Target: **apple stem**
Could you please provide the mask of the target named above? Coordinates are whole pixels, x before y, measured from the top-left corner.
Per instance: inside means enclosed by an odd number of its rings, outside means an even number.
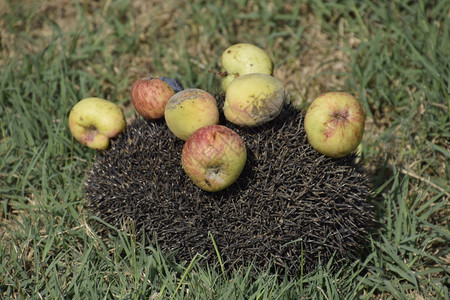
[[[149,63],[146,63],[145,67],[146,65],[147,77],[149,79],[153,78],[151,72],[151,68]]]
[[[221,77],[226,77],[228,74],[229,73],[225,71],[221,72],[214,70],[210,70],[212,69],[208,70],[208,72],[213,73],[220,76]]]

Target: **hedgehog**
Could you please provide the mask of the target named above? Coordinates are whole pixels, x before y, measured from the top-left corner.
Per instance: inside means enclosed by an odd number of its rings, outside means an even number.
[[[342,265],[361,255],[374,222],[374,213],[371,201],[373,194],[368,176],[354,153],[339,159],[329,158],[315,151],[308,143],[303,125],[304,112],[287,103],[278,117],[266,124],[255,128],[240,127],[229,122],[221,115],[220,123],[236,131],[244,139],[247,149],[247,162],[240,176],[234,184],[219,192],[206,192],[195,186],[181,167],[181,153],[184,143],[171,133],[163,120],[149,121],[135,116],[124,133],[113,139],[109,149],[99,153],[88,172],[84,187],[84,194],[92,214],[119,228],[125,220],[132,220],[137,236],[146,235],[153,244],[157,244],[166,255],[170,254],[179,261],[190,261],[198,254],[203,256],[202,262],[217,266],[217,249],[224,264],[228,270],[239,268],[250,263],[258,270],[264,271],[268,269],[293,275],[312,271],[332,258],[334,266]],[[223,104],[224,94],[215,94],[219,105]]]

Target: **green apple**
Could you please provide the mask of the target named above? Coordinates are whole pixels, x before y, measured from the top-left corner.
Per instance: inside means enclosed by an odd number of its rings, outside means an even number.
[[[235,182],[240,175],[245,165],[247,157],[247,152],[245,144],[242,138],[234,131],[222,125],[210,125],[199,129],[190,136],[186,142],[182,150],[182,167],[191,180],[199,187],[204,190],[212,192],[223,190]]]
[[[217,124],[219,123],[219,112],[216,100],[212,95],[205,91],[200,89],[190,88],[179,92],[172,96],[167,103],[164,114],[166,123],[174,135],[185,141],[198,129],[205,126]]]
[[[69,128],[74,138],[84,145],[92,149],[105,150],[109,145],[109,139],[123,132],[126,127],[126,121],[122,109],[115,104],[107,100],[99,98],[92,97],[90,98],[86,98],[80,101],[71,109],[68,120],[69,124]]]
[[[230,83],[236,78],[242,75],[253,73],[260,73],[272,75],[273,71],[273,62],[267,53],[262,49],[252,44],[246,43],[240,43],[231,46],[224,51],[221,57],[222,66],[226,72],[226,76],[222,80],[222,89],[226,91]]]
[[[366,114],[364,110],[356,98],[348,93],[340,92],[329,92],[320,96],[313,101],[307,110],[304,121],[304,126],[308,140],[312,147],[324,155],[334,158],[339,158],[347,155],[357,149],[362,139],[364,131]]]
[[[270,121],[277,117],[280,113],[285,103],[285,94],[283,84],[277,79],[270,75],[258,73],[253,73],[239,76],[231,82],[226,92],[223,109],[226,119],[235,124],[243,126],[256,126],[261,125]]]

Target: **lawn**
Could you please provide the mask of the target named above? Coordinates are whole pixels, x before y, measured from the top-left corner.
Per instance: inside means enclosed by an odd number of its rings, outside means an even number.
[[[0,0],[0,298],[7,299],[450,299],[450,205],[450,111],[450,3],[444,0],[428,1],[309,1],[305,0],[245,1],[141,1]],[[274,76],[282,81],[291,101],[300,107],[306,107],[314,98],[327,91],[346,91],[356,96],[367,110],[367,118],[361,160],[373,185],[375,214],[380,226],[369,236],[368,254],[338,270],[326,263],[315,271],[292,278],[265,272],[257,272],[247,265],[223,274],[220,268],[199,264],[202,255],[191,261],[174,261],[146,240],[136,238],[132,230],[106,225],[112,234],[106,240],[96,229],[101,220],[90,213],[83,195],[86,172],[98,154],[72,139],[68,126],[68,112],[77,101],[90,96],[106,98],[122,106],[128,119],[134,114],[129,95],[132,81],[144,76],[148,64],[156,76],[177,77],[184,85],[214,91],[220,89],[220,80],[211,70],[220,70],[220,55],[230,44],[249,41],[266,50],[275,62]]]

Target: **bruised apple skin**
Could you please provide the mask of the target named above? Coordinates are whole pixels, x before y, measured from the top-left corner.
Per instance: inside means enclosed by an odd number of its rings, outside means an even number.
[[[308,140],[312,147],[319,152],[327,156],[334,158],[344,157],[357,149],[362,139],[364,131],[366,114],[364,110],[356,98],[348,93],[340,92],[329,92],[320,96],[313,101],[307,110],[304,121],[304,126]]]
[[[262,49],[250,43],[239,43],[231,46],[224,51],[221,56],[222,66],[227,75],[222,80],[222,89],[226,91],[231,81],[240,76],[251,73],[261,73],[271,75],[273,74],[273,62],[267,53]]]
[[[223,190],[235,182],[240,175],[245,165],[247,157],[247,152],[245,144],[242,138],[234,131],[222,125],[210,125],[199,129],[189,137],[182,150],[182,166],[187,175],[197,186],[206,191],[213,192]]]
[[[166,106],[164,115],[167,126],[172,132],[176,136],[182,140],[186,141],[192,133],[193,134],[198,129],[205,126],[219,124],[219,112],[216,100],[212,95],[205,91],[200,89],[190,88],[177,93],[170,98]]]
[[[84,145],[92,149],[103,150],[107,149],[109,145],[109,139],[123,132],[126,127],[126,121],[122,109],[114,103],[104,99],[94,97],[90,97],[80,101],[71,109],[68,120],[69,124],[69,128],[74,138]]]
[[[136,80],[133,84],[131,90],[131,101],[137,112],[146,119],[152,120],[162,118],[164,115],[165,107],[168,101],[175,93],[169,84],[158,78],[147,77]]]
[[[251,127],[261,125],[270,121],[277,117],[280,113],[285,103],[285,94],[283,84],[277,79],[270,75],[258,73],[252,73],[238,77],[231,82],[226,93],[223,109],[226,119],[237,125]]]

